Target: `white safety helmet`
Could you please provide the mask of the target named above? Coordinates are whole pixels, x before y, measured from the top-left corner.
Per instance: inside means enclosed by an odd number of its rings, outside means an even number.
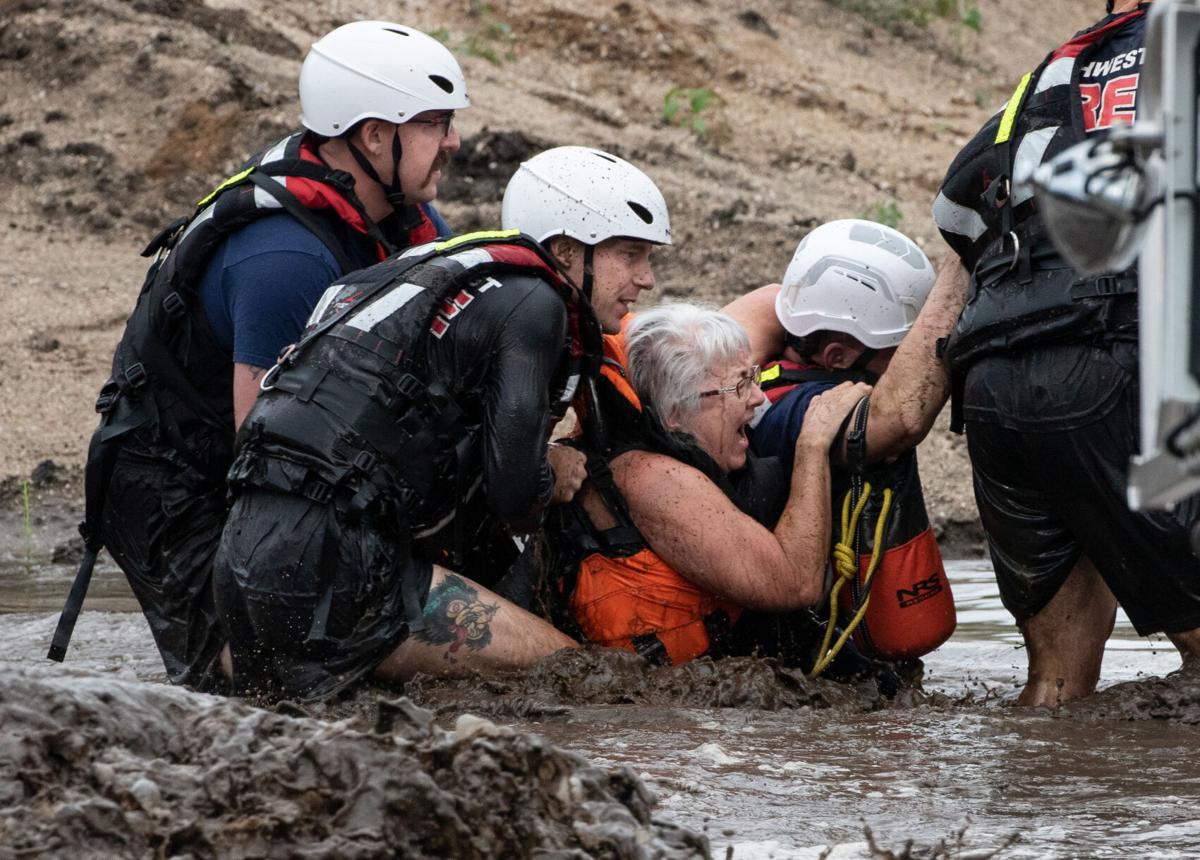
[[[506,187],[502,205],[502,224],[505,229],[518,229],[541,242],[556,235],[565,235],[591,247],[613,237],[633,238],[663,245],[672,244],[668,210],[661,192],[646,174],[625,160],[596,149],[577,146],[564,146],[545,151],[522,163]]]
[[[303,126],[326,137],[337,137],[364,119],[372,118],[400,124],[425,111],[462,109],[470,106],[464,75],[452,53],[442,43],[410,27],[382,21],[359,21],[340,26],[313,44],[301,67],[299,86]]]
[[[911,240],[892,228],[870,221],[851,219],[829,222],[811,231],[800,243],[786,271],[775,305],[779,321],[790,334],[801,337],[821,331],[834,331],[849,334],[871,350],[897,346],[912,325],[933,286],[936,274],[928,258]]]

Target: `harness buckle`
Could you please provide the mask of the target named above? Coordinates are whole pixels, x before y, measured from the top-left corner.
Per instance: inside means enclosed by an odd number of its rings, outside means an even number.
[[[370,452],[364,450],[359,452],[355,457],[352,464],[353,468],[365,474],[369,474],[374,471],[379,462],[377,457]]]
[[[411,400],[416,400],[426,390],[426,386],[416,377],[410,373],[406,373],[398,380],[397,387],[398,392]]]
[[[157,255],[161,256],[163,252],[173,247],[181,231],[190,221],[190,216],[181,216],[167,225],[154,236],[140,255],[147,258]]]
[[[111,410],[119,395],[119,388],[114,381],[110,379],[102,387],[95,403],[95,411],[102,414],[106,413]]]
[[[187,308],[186,304],[178,292],[173,291],[163,298],[161,305],[165,313],[172,318],[177,318],[183,316],[186,312]]]
[[[124,374],[127,384],[131,390],[136,390],[144,385],[148,379],[148,375],[142,363],[137,362],[125,369]]]
[[[318,478],[314,478],[305,482],[302,491],[303,497],[318,504],[327,504],[333,495],[333,487],[330,483]]]
[[[1124,293],[1125,281],[1125,277],[1117,275],[1103,275],[1094,279],[1094,288],[1096,297],[1107,297],[1120,295]]]
[[[338,169],[333,169],[325,176],[325,183],[340,191],[344,194],[353,192],[355,185],[355,179],[353,175],[346,171]]]

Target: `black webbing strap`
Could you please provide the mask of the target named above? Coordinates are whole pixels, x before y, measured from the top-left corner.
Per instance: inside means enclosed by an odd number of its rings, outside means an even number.
[[[320,336],[340,323],[351,314],[365,307],[370,301],[389,288],[397,285],[397,281],[406,273],[416,266],[438,255],[436,248],[408,259],[396,260],[396,266],[389,276],[362,290],[358,298],[305,332],[297,342],[287,347],[275,366],[268,371],[261,384],[264,391],[276,385],[280,372],[294,364],[302,352]]]
[[[635,547],[639,549],[647,546],[644,537],[633,523],[626,501],[616,486],[607,458],[594,452],[585,452],[588,480],[598,494],[617,525],[602,531],[596,530],[594,537],[602,549],[631,549]]]
[[[265,173],[257,170],[248,175],[249,181],[269,194],[278,201],[286,212],[302,224],[305,228],[322,242],[334,257],[343,276],[359,267],[355,261],[351,260],[328,226],[307,207],[283,184]]]
[[[141,351],[138,357],[144,366],[152,369],[159,383],[185,403],[190,410],[203,422],[218,432],[227,433],[233,430],[229,420],[216,412],[208,401],[199,395],[191,382],[180,368],[176,357],[161,339],[153,326],[146,324],[145,337],[141,339]],[[126,375],[136,367],[132,365],[125,369]],[[185,447],[181,452],[187,452]]]
[[[114,439],[104,440],[99,428],[91,438],[85,474],[85,518],[79,528],[85,544],[85,552],[63,607],[47,656],[52,661],[63,662],[89,586],[94,566],[102,545],[100,530],[103,506],[116,457],[117,447]]]
[[[382,246],[386,254],[390,256],[399,250],[385,235],[377,223],[367,215],[365,208],[355,191],[355,181],[353,175],[345,171],[336,169],[301,158],[286,158],[259,165],[250,176],[261,173],[271,176],[296,176],[332,187],[354,210],[362,220],[368,236]]]
[[[853,427],[846,440],[847,466],[851,474],[851,497],[850,506],[852,511],[858,504],[865,490],[864,472],[866,465],[866,457],[867,429],[870,405],[868,396],[862,398],[852,411],[853,419]],[[870,527],[864,527],[864,521],[860,520],[855,534],[854,549],[856,561],[868,552],[867,538],[872,536]],[[853,610],[857,612],[869,595],[869,591],[861,588],[857,575],[850,583]],[[864,644],[871,648],[871,641],[868,626],[865,622],[860,624],[856,632]]]
[[[771,390],[779,387],[809,383],[820,383],[839,384],[846,381],[859,382],[869,382],[868,374],[861,372],[856,368],[832,370],[816,367],[800,369],[779,367],[778,374],[769,379],[765,379],[760,382],[760,388],[765,391]]]
[[[47,656],[48,660],[62,663],[71,639],[76,622],[88,590],[95,562],[98,554],[97,550],[87,549],[85,553],[66,600],[61,614]]]
[[[866,462],[866,434],[869,415],[869,394],[859,401],[847,416],[847,420],[852,422],[852,428],[849,434],[845,437],[846,459],[846,468],[858,479],[860,488],[862,477]]]

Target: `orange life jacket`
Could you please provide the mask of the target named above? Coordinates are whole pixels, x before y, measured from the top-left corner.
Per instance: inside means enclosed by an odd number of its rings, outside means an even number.
[[[609,529],[597,529],[577,502],[571,504],[576,526],[570,539],[583,547],[583,556],[573,574],[562,577],[558,586],[580,631],[589,641],[638,653],[652,663],[679,664],[710,653],[741,612],[741,608],[697,587],[657,556],[631,521],[625,501],[616,487],[606,461],[613,455],[640,446],[628,443],[638,432],[629,425],[641,420],[642,404],[625,375],[626,360],[623,334],[604,336],[604,358],[596,388],[598,406],[577,405],[582,424],[602,418],[622,426],[608,438],[626,440],[616,448],[607,446],[604,452],[588,450],[589,484],[595,489],[617,524]]]
[[[865,617],[854,632],[854,641],[865,653],[888,660],[911,659],[929,653],[948,639],[956,627],[956,612],[952,592],[925,506],[915,450],[907,452],[891,463],[863,464],[867,403],[857,414],[856,426],[847,429],[848,451],[852,462],[844,468],[833,467],[833,494],[834,546],[840,539],[840,515],[846,495],[850,494],[852,508],[869,483],[870,493],[858,521],[852,546],[859,559],[857,578],[839,592],[840,611],[839,624],[844,626],[870,595]],[[772,404],[804,382],[837,382],[859,379],[855,374],[784,362],[771,363],[764,368],[762,386]],[[883,490],[892,490],[892,500],[882,535],[883,552],[868,588],[865,579],[873,554],[875,533],[883,507]]]

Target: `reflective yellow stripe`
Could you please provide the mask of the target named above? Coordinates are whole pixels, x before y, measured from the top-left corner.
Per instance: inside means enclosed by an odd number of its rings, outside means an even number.
[[[256,169],[252,166],[228,178],[218,186],[208,195],[202,199],[196,204],[198,208],[206,205],[210,202],[220,193],[227,188],[240,182]]]
[[[511,239],[520,235],[520,231],[516,229],[511,230],[483,231],[470,233],[454,237],[436,245],[435,249],[439,254],[469,242],[494,239]]]
[[[766,369],[762,370],[759,379],[760,384],[779,378],[781,371],[780,365],[775,365]]]
[[[1027,73],[1021,80],[1009,101],[1001,122],[994,144],[998,145],[1006,142],[1011,138],[1013,128],[1025,93],[1032,79],[1032,73]]]

